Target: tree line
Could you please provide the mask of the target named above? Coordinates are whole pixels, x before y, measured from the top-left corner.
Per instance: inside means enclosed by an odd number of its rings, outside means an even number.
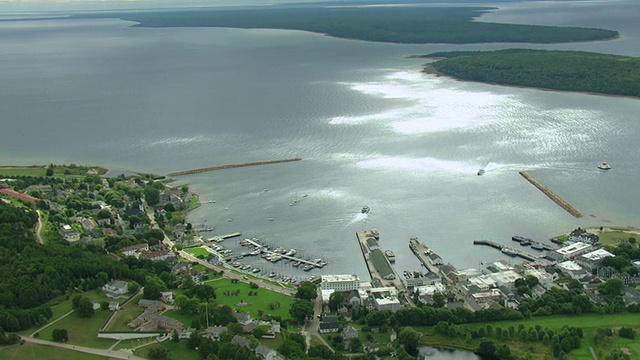
[[[640,93],[640,58],[578,51],[557,51],[518,49],[486,51],[437,52],[426,55],[426,57],[445,58],[427,65],[442,73],[463,80],[570,91],[587,92],[638,97]]]

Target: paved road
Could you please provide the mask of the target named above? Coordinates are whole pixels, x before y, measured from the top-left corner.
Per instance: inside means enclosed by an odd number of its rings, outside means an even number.
[[[322,312],[322,299],[321,290],[322,289],[318,288],[317,296],[314,302],[314,313],[312,318],[309,323],[309,327],[305,334],[307,347],[307,353],[311,343],[311,337],[314,336],[318,339],[328,348],[335,353],[333,349],[318,332],[320,319],[319,319]]]
[[[41,218],[41,214],[39,210],[36,210],[36,212],[38,216],[38,220],[36,226],[36,232],[37,240],[40,244],[44,244],[44,242],[41,236],[42,224]]]
[[[26,341],[24,342],[61,348],[69,350],[91,354],[116,359],[125,359],[144,360],[144,358],[138,357],[127,351],[123,350],[113,351],[115,350],[108,350],[98,349],[62,343],[53,342],[30,337],[22,338]]]

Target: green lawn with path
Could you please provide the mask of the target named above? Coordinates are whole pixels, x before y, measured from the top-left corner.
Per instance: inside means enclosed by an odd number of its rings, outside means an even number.
[[[249,312],[253,318],[258,318],[258,311],[262,310],[264,314],[269,314],[275,316],[280,316],[284,319],[290,319],[289,309],[293,301],[292,297],[263,288],[251,289],[249,284],[244,282],[232,283],[231,279],[219,278],[205,282],[209,285],[215,288],[217,297],[216,302],[225,305],[243,312]],[[242,301],[249,304],[248,306],[237,306]],[[248,296],[249,291],[256,292],[257,295]],[[270,308],[271,304],[280,304],[275,308]],[[239,289],[239,295],[232,295]]]
[[[18,344],[5,347],[0,347],[0,359],[25,360],[37,359],[58,360],[104,360],[105,357],[69,350],[49,346],[27,343],[23,345]]]
[[[106,310],[97,310],[91,318],[80,318],[75,312],[64,318],[58,322],[48,327],[40,332],[40,338],[44,340],[54,341],[52,334],[54,329],[67,329],[69,337],[68,343],[78,345],[103,349],[108,348],[117,341],[109,339],[97,339],[98,331],[102,326],[109,316],[111,312]]]
[[[141,294],[133,299],[125,305],[119,310],[116,313],[106,329],[106,331],[132,331],[134,330],[126,325],[133,320],[138,316],[144,312],[144,308],[137,305],[138,301],[142,296]]]
[[[150,350],[154,348],[161,347],[166,348],[169,352],[168,359],[193,360],[199,360],[200,358],[198,352],[187,347],[188,340],[183,338],[179,343],[175,343],[170,340],[163,341],[162,343],[154,344],[142,347],[134,352],[135,355],[145,358],[149,358],[148,354]]]

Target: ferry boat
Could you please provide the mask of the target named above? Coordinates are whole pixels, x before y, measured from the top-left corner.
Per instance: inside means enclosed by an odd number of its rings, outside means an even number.
[[[392,250],[387,250],[383,253],[385,253],[385,255],[390,262],[395,262],[395,255]]]
[[[480,168],[477,173],[478,176],[483,176],[481,175],[485,174],[485,170],[482,168]]]
[[[533,249],[541,251],[544,250],[544,246],[541,244],[536,242],[532,242],[531,247]]]
[[[370,212],[370,208],[368,206],[364,206],[361,210],[361,213],[366,214],[368,214]]]
[[[611,167],[608,163],[604,162],[601,162],[597,167],[602,170],[607,170],[611,169]]]

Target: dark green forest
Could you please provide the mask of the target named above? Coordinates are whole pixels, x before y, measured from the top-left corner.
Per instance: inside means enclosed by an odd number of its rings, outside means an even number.
[[[150,27],[219,27],[284,29],[309,31],[341,38],[394,43],[454,43],[459,44],[496,42],[553,43],[600,40],[613,38],[619,35],[617,31],[587,28],[507,24],[472,21],[477,17],[494,9],[486,7],[384,7],[348,8],[302,7],[275,7],[266,9],[214,10],[209,9],[126,13],[107,13],[88,15],[77,15],[81,17],[115,17],[140,23],[135,26]]]
[[[586,92],[639,97],[640,93],[640,58],[578,51],[555,51],[516,49],[493,51],[478,51],[444,52],[432,53],[425,56],[431,58],[446,58],[427,65],[441,73],[458,79],[499,84],[523,86],[568,91]]]

